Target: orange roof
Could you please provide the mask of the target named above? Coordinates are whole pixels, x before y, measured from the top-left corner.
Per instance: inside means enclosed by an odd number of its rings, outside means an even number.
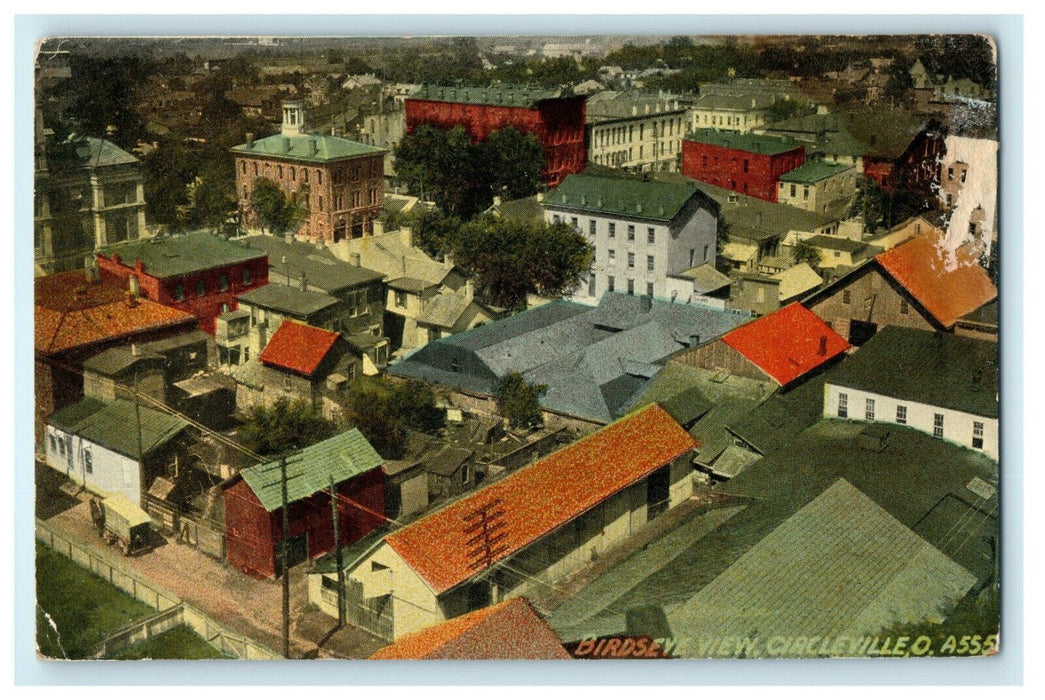
[[[796,302],[768,315],[739,327],[724,335],[722,340],[741,354],[782,386],[786,385],[809,372],[848,349],[850,344],[812,312]]]
[[[34,344],[37,352],[52,354],[129,335],[183,325],[196,324],[194,315],[142,298],[127,299],[125,290],[110,284],[99,282],[88,282],[83,271],[73,271],[37,278],[34,282]]]
[[[259,356],[259,361],[265,364],[291,370],[309,376],[314,373],[339,337],[339,334],[287,319],[282,323]]]
[[[491,659],[571,659],[548,624],[534,610],[525,598],[519,597],[481,609],[407,635],[372,655],[370,659],[445,659],[468,660]]]
[[[945,328],[950,328],[958,318],[977,309],[997,297],[998,291],[974,255],[964,248],[959,248],[957,252],[948,252],[940,235],[929,233],[915,238],[875,257],[879,265],[902,286]]]
[[[463,532],[472,521],[464,520],[480,508],[498,500],[502,501],[491,512],[503,510],[504,516],[492,520],[505,526],[496,532],[506,536],[494,545],[502,550],[491,559],[495,561],[509,556],[576,517],[696,446],[694,439],[657,404],[651,404],[509,476],[387,536],[386,541],[437,595],[463,582],[480,570],[472,566],[477,559],[468,552],[476,546],[466,543],[475,534]]]

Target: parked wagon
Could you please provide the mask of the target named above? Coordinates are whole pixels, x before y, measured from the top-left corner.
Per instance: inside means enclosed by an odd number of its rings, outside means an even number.
[[[136,554],[149,548],[151,539],[151,520],[148,514],[121,494],[103,500],[101,505],[104,518],[102,536],[108,545],[116,545],[125,556]]]

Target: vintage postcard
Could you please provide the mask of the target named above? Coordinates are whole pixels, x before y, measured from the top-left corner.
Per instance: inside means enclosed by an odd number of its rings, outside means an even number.
[[[35,64],[34,283],[36,650],[43,659],[653,659],[986,656],[1000,648],[998,92],[996,39],[985,35],[795,36],[574,36],[121,38],[52,37],[38,43]]]

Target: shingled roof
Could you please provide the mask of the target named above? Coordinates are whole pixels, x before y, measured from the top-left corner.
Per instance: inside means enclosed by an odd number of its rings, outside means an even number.
[[[115,244],[99,250],[99,254],[114,260],[117,256],[123,265],[134,267],[137,261],[143,263],[145,274],[162,279],[166,279],[252,260],[264,258],[265,254],[240,242],[234,242],[206,231],[193,231],[178,234]]]
[[[571,174],[556,188],[548,193],[542,203],[546,209],[588,212],[604,216],[619,216],[665,222],[672,222],[691,201],[696,201],[699,207],[717,214],[718,204],[693,183],[643,180],[632,178],[583,174]]]
[[[735,329],[723,336],[722,341],[740,353],[770,377],[783,386],[816,369],[848,349],[850,345],[813,313],[797,302]]]
[[[37,352],[48,354],[89,346],[97,343],[160,330],[187,327],[196,323],[196,318],[191,314],[142,298],[127,299],[127,290],[102,282],[87,282],[84,271],[71,271],[34,279],[34,300],[35,306],[34,345]]]
[[[996,298],[999,292],[977,259],[964,248],[949,251],[942,236],[930,233],[915,238],[874,257],[878,265],[911,294],[920,305],[944,328],[951,328],[957,319],[971,312]]]
[[[276,135],[235,146],[231,150],[238,154],[268,157],[272,156],[307,163],[322,163],[385,153],[383,149],[336,136],[317,134],[293,136]]]
[[[308,376],[312,375],[318,368],[339,338],[339,334],[287,319],[279,327],[257,359],[263,364],[293,371]]]
[[[139,431],[134,426],[140,426],[141,452],[146,456],[168,443],[190,425],[185,420],[145,406],[135,407],[134,403],[121,399],[109,402],[89,397],[54,413],[48,422],[56,428],[81,437],[86,441],[103,447],[133,459],[139,459],[138,450]]]
[[[509,659],[535,660],[571,658],[551,628],[537,613],[524,597],[516,597],[404,636],[372,655],[370,659],[454,659],[458,660]]]
[[[501,542],[504,548],[495,561],[509,557],[690,450],[698,444],[659,405],[650,405],[548,456],[529,466],[387,536],[386,541],[437,595],[468,580],[476,573],[463,542],[464,517],[484,505],[500,499],[506,537]]]

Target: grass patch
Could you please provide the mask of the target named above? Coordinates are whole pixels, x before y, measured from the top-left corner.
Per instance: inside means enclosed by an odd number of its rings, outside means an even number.
[[[221,659],[226,657],[187,627],[183,625],[172,629],[135,646],[123,650],[111,658],[119,660],[162,659]]]
[[[90,655],[99,643],[122,626],[155,612],[152,608],[123,592],[105,580],[60,554],[36,542],[36,616],[38,649],[42,655],[52,658],[82,659]]]

